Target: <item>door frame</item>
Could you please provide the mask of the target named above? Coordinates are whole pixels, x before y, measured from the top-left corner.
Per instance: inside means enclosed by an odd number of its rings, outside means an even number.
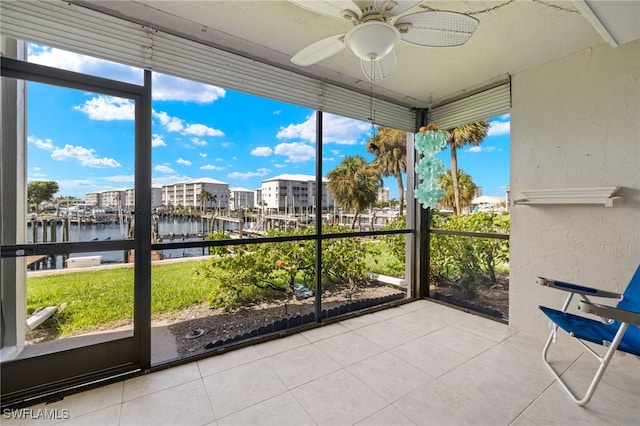
[[[124,338],[27,358],[2,361],[1,399],[3,407],[36,400],[50,394],[105,380],[111,377],[144,372],[150,368],[151,358],[150,340],[151,324],[151,97],[151,71],[144,70],[144,82],[142,86],[64,70],[3,57],[0,63],[0,77],[42,83],[129,99],[135,101],[135,149],[135,224],[133,240],[1,245],[0,250],[0,259],[17,259],[32,255],[50,255],[89,251],[135,250],[134,267],[134,302],[133,335]],[[26,140],[17,139],[3,143],[26,144]],[[13,285],[26,285],[26,273],[22,282],[17,278]],[[3,300],[3,304],[20,302],[14,300]],[[15,321],[2,324],[16,327]],[[4,282],[3,286],[13,284]]]

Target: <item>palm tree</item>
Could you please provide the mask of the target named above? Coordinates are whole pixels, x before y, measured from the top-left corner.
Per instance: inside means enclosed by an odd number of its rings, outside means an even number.
[[[403,216],[404,194],[404,189],[402,177],[402,173],[406,171],[406,148],[407,144],[405,131],[384,127],[379,127],[376,135],[369,139],[366,146],[367,151],[376,155],[373,165],[378,168],[383,176],[395,176],[398,184],[400,208],[399,215]]]
[[[467,144],[475,146],[479,145],[487,135],[489,125],[487,120],[482,120],[477,122],[466,124],[446,131],[446,137],[447,143],[450,147],[451,151],[451,173],[455,204],[454,205],[454,213],[457,214],[460,212],[460,194],[457,170],[457,150]]]
[[[475,191],[477,187],[473,181],[471,176],[465,173],[462,169],[457,169],[457,180],[459,184],[459,204],[466,206],[470,205],[475,195]],[[456,201],[452,176],[451,172],[447,171],[440,176],[437,183],[445,190],[445,196],[441,199],[440,204],[445,207],[452,207],[454,210],[454,214],[458,214],[460,211],[456,205]]]
[[[335,201],[342,207],[346,209],[353,209],[355,213],[351,229],[354,229],[358,216],[361,212],[375,203],[377,196],[377,192],[381,179],[379,170],[370,164],[360,155],[345,157],[341,163],[327,174],[329,181],[327,187],[329,192]]]
[[[210,201],[216,202],[216,196],[212,195],[211,193],[204,189],[202,189],[196,198],[202,203],[203,213],[206,212],[207,202]]]

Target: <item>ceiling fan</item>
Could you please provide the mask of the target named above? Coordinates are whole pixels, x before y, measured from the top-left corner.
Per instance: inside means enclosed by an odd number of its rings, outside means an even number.
[[[340,52],[345,48],[361,59],[361,69],[370,81],[376,81],[390,76],[395,72],[397,65],[396,45],[402,40],[408,43],[420,46],[437,47],[449,47],[462,45],[472,36],[478,25],[478,20],[468,15],[456,12],[425,10],[408,13],[424,0],[378,0],[366,1],[338,0],[288,0],[293,4],[322,15],[349,20],[354,26],[349,32],[334,35],[318,41],[302,49],[291,58],[292,63],[303,66],[312,65]]]

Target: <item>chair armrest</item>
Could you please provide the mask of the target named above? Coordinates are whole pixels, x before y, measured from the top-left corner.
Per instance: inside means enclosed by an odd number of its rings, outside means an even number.
[[[637,313],[604,305],[592,303],[587,301],[582,300],[578,302],[578,309],[584,313],[591,314],[605,318],[635,325],[640,326],[640,313]]]
[[[541,277],[537,277],[537,284],[561,290],[582,294],[599,297],[610,298],[615,298],[619,299],[623,296],[621,294],[597,289],[593,288],[555,280],[553,280]]]

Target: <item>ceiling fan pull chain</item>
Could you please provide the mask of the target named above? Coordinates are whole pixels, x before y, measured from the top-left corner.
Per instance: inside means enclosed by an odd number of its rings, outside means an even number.
[[[375,122],[375,112],[373,104],[375,94],[374,90],[375,86],[375,68],[374,59],[373,56],[370,60],[370,71],[371,75],[370,84],[370,115],[369,120],[373,128]]]

